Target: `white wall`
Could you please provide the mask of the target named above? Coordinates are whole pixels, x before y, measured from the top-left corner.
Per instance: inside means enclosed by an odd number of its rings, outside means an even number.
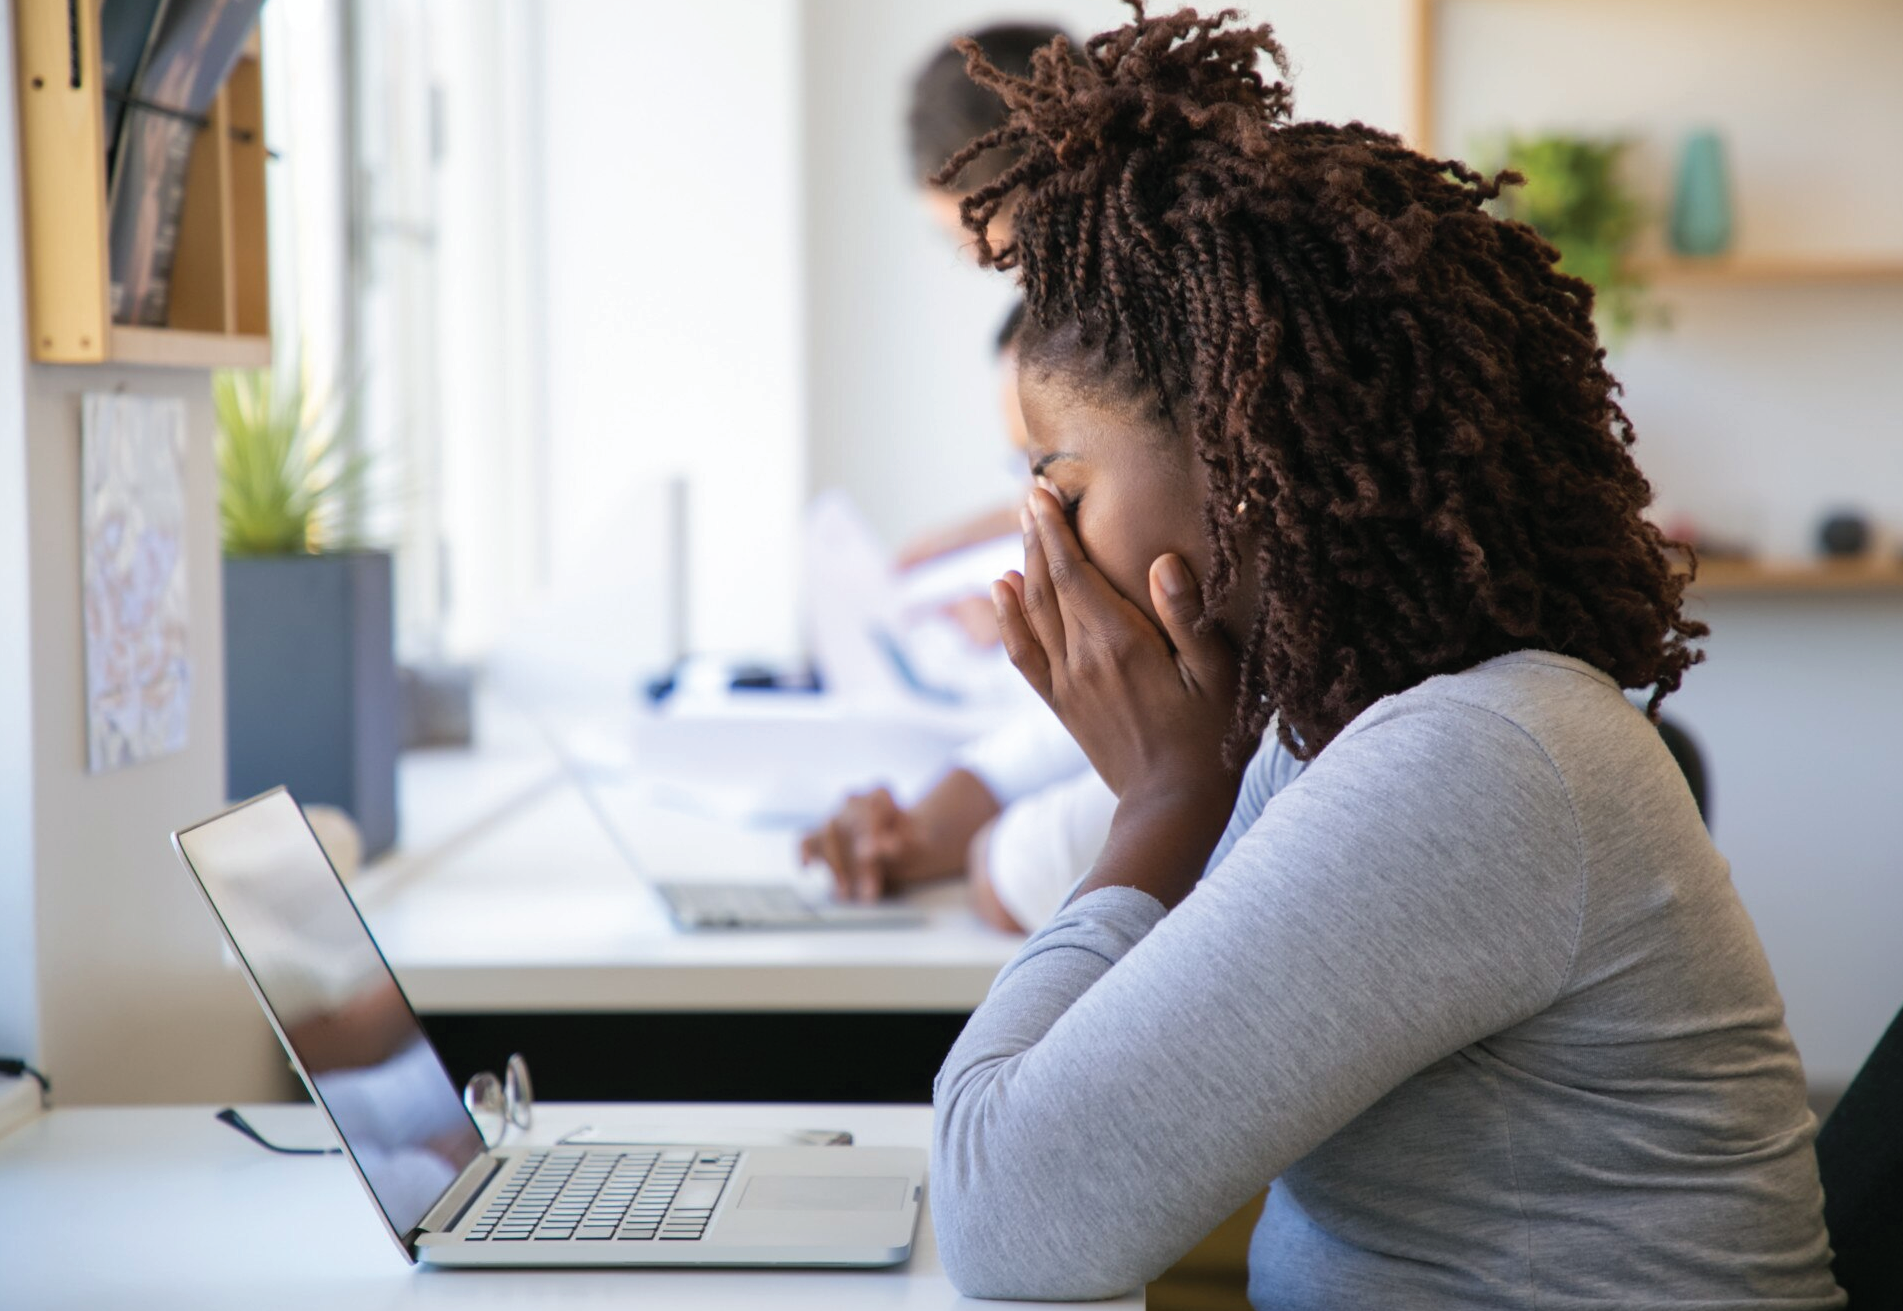
[[[204,371],[30,365],[26,372],[26,460],[32,775],[40,1056],[63,1104],[261,1099],[280,1095],[285,1087],[279,1050],[239,973],[224,964],[216,927],[168,845],[168,831],[212,813],[225,803],[221,588],[209,389]],[[183,397],[187,407],[185,551],[193,689],[186,750],[151,762],[101,775],[87,774],[81,582],[80,397],[87,390],[119,388],[135,393]]]
[[[645,567],[628,559],[651,535],[631,518],[655,503],[653,483],[679,473],[689,482],[690,640],[699,649],[787,652],[796,646],[794,539],[802,499],[797,143],[798,27],[794,0],[740,0],[715,6],[672,6],[661,23],[656,7],[603,0],[556,0],[543,13],[545,293],[552,577],[558,589],[605,590],[603,576]]]
[[[19,226],[17,143],[14,96],[0,96],[0,1054],[36,1058],[39,1030],[33,903],[33,794],[26,526],[29,491],[26,474],[24,302],[23,267]],[[0,69],[14,69],[12,6],[0,3]]]
[[[1440,7],[1437,113],[1441,148],[1464,153],[1504,126],[1632,135],[1631,180],[1657,216],[1668,212],[1677,149],[1688,130],[1713,125],[1725,139],[1732,167],[1737,252],[1743,254],[1883,255],[1903,260],[1903,171],[1876,163],[1896,160],[1895,130],[1903,121],[1903,8],[1883,0],[1824,0],[1805,9],[1800,22],[1776,0],[1691,0],[1662,6],[1638,0],[1548,0],[1534,7],[1508,0],[1447,0]],[[1873,286],[1738,286],[1696,290],[1662,287],[1659,298],[1675,313],[1672,331],[1638,336],[1614,357],[1640,437],[1639,455],[1665,503],[1755,536],[1773,555],[1809,554],[1820,515],[1839,505],[1861,506],[1903,533],[1903,377],[1892,365],[1903,351],[1903,301],[1893,283]],[[1538,60],[1523,57],[1533,49],[1564,53]]]

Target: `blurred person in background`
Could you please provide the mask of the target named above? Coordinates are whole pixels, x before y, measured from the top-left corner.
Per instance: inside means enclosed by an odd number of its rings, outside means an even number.
[[[886,787],[851,796],[801,843],[801,859],[830,867],[840,896],[869,902],[920,883],[960,877],[967,879],[975,910],[990,924],[1013,933],[1035,928],[1052,915],[1103,845],[1115,801],[1060,723],[1040,704],[1030,703],[1011,723],[965,747],[931,789],[908,809]],[[975,251],[976,243],[961,221],[960,206],[970,192],[995,180],[1017,157],[1011,149],[992,150],[970,161],[951,180],[933,181],[950,157],[1004,121],[1003,101],[967,76],[964,57],[948,39],[915,75],[908,124],[910,173],[932,218],[963,251]],[[920,534],[899,551],[900,569],[915,570],[1001,538],[1018,539],[1020,496],[994,509]],[[992,63],[1021,75],[1028,73],[1032,53],[1064,33],[1048,24],[1002,22],[969,34]],[[1021,461],[1026,439],[1017,392],[1020,306],[1015,306],[998,333],[1000,400],[1012,454]],[[988,571],[973,573],[969,593],[945,606],[975,647],[998,648],[999,636]],[[995,215],[988,229],[995,243],[1010,239],[1010,213]]]

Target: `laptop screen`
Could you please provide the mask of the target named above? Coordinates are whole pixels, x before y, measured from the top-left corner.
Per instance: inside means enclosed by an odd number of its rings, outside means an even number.
[[[479,1132],[355,907],[288,791],[279,789],[176,836],[181,848],[277,1023],[287,1047],[325,1108],[395,1234],[407,1238],[465,1166],[485,1151]]]

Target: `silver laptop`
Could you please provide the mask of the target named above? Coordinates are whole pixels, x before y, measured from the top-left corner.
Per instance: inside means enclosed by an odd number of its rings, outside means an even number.
[[[844,903],[814,896],[786,882],[654,881],[649,885],[661,898],[675,926],[686,931],[723,930],[744,931],[819,930],[916,927],[925,924],[925,915],[911,906]]]
[[[580,1148],[505,1146],[489,1150],[374,940],[290,794],[281,787],[172,836],[299,1074],[330,1122],[395,1241],[410,1260],[448,1266],[874,1266],[896,1264],[909,1256],[922,1196],[926,1153],[912,1148],[665,1145]]]
[[[816,895],[787,881],[747,879],[661,879],[653,876],[622,828],[618,808],[600,794],[593,772],[575,759],[555,728],[542,724],[544,736],[576,790],[626,864],[659,898],[673,923],[682,931],[757,931],[915,928],[926,924],[926,916],[915,906],[888,903],[873,905],[843,902]]]

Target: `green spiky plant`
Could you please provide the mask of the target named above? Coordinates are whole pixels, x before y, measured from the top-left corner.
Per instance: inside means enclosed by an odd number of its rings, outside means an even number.
[[[224,370],[213,374],[212,389],[218,435],[216,451],[222,548],[228,556],[291,555],[345,549],[355,544],[350,522],[367,474],[367,457],[353,449],[354,407],[339,395],[314,395],[302,364],[294,369]]]
[[[1642,323],[1663,321],[1646,299],[1644,282],[1632,270],[1629,256],[1646,219],[1645,208],[1624,182],[1622,168],[1631,140],[1550,133],[1531,136],[1509,135],[1489,152],[1526,178],[1525,185],[1507,188],[1495,205],[1499,215],[1527,223],[1562,253],[1558,268],[1588,282],[1595,288],[1595,316],[1603,335],[1615,343]]]

